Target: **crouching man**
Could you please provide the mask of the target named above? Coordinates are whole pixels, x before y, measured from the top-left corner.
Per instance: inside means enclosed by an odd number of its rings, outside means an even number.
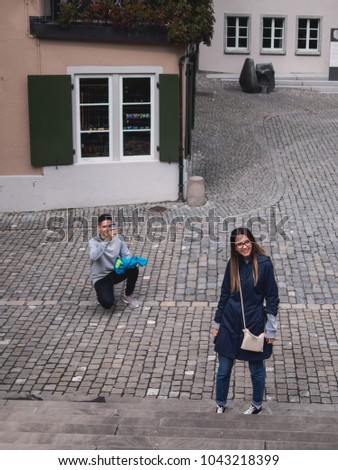
[[[134,291],[139,272],[137,266],[127,270],[122,274],[117,274],[114,270],[115,261],[119,258],[129,258],[132,256],[126,244],[118,235],[116,226],[113,222],[112,216],[108,214],[103,214],[98,217],[98,235],[90,239],[88,244],[91,263],[91,280],[96,292],[98,301],[103,308],[108,309],[114,306],[115,302],[114,289],[114,285],[126,280],[125,294],[121,299],[132,308],[139,308],[139,303],[132,295]]]

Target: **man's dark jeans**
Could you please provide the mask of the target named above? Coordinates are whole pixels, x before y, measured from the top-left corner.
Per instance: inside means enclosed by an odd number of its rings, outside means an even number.
[[[125,292],[125,295],[128,296],[132,295],[135,287],[139,272],[138,266],[134,268],[129,269],[123,274],[117,274],[113,271],[105,277],[97,281],[94,285],[96,292],[98,301],[103,308],[107,309],[111,308],[114,304],[115,300],[114,291],[114,285],[123,281],[127,280]]]

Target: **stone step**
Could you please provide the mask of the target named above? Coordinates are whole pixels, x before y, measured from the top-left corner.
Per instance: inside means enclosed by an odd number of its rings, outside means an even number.
[[[295,73],[289,74],[281,74],[275,73],[275,78],[285,80],[309,80],[328,81],[328,74],[299,74]],[[232,73],[206,73],[206,78],[212,79],[216,79],[218,78],[224,80],[238,80],[240,74]]]
[[[309,91],[315,91],[321,93],[338,93],[338,81],[334,81],[328,80],[328,75],[318,74],[290,74],[286,75],[275,75],[275,88],[290,88],[305,89]],[[239,74],[207,74],[208,78],[220,79],[223,81],[239,81]]]
[[[211,400],[167,399],[158,399],[154,397],[145,398],[111,397],[105,398],[100,401],[95,401],[87,397],[76,397],[47,395],[38,399],[29,395],[25,397],[0,397],[0,416],[4,413],[17,412],[21,414],[54,414],[58,415],[70,413],[73,415],[85,413],[95,415],[119,414],[138,413],[143,414],[169,412],[204,413],[208,416],[214,416],[215,402]],[[293,416],[300,416],[323,417],[334,419],[338,419],[338,405],[330,404],[325,405],[321,404],[281,403],[269,401],[264,403],[264,411],[260,416],[274,415],[274,419],[288,419]],[[248,403],[240,401],[233,402],[229,401],[229,408],[231,413],[237,413],[241,415]]]
[[[279,440],[277,436],[268,441],[256,439],[252,430],[252,435],[250,439],[232,438],[227,439],[207,438],[204,437],[194,438],[147,436],[126,436],[78,434],[68,435],[61,434],[37,433],[10,433],[3,436],[0,432],[0,450],[158,450],[218,450],[222,449],[233,450],[337,450],[338,446],[336,442],[305,441],[285,440]]]
[[[335,83],[329,82],[324,82],[320,85],[319,82],[300,82],[276,81],[276,88],[293,88],[300,89],[322,93],[338,93],[338,83],[334,82]]]
[[[88,401],[43,400],[0,400],[0,449],[146,449],[257,449],[338,449],[338,420],[336,405],[310,405],[266,403],[262,415],[245,417],[242,413],[244,403],[231,403],[228,413],[221,415],[215,415],[213,401],[138,399],[119,399],[110,399],[104,403],[95,403]]]
[[[88,414],[84,411],[81,415],[63,412],[58,414],[52,413],[35,414],[30,416],[14,413],[9,416],[0,415],[0,432],[10,431],[29,432],[50,432],[77,433],[81,428],[84,421],[93,432],[103,434],[120,432],[122,427],[128,428],[132,434],[132,428],[142,427],[148,429],[161,427],[165,430],[176,428],[180,434],[180,429],[189,428],[211,430],[217,432],[222,431],[225,423],[233,429],[245,430],[253,424],[252,417],[248,417],[241,414],[229,412],[222,416],[218,415],[193,412],[189,413],[173,411],[164,411],[160,413],[136,412],[129,411],[127,415],[122,412],[117,415],[109,416],[109,412],[102,416],[102,410],[99,415]],[[316,417],[303,417],[273,416],[261,414],[259,417],[255,417],[255,428],[257,432],[266,430],[273,431],[289,431],[291,425],[293,432],[301,432],[307,430],[315,432],[327,432],[329,426],[330,432],[338,434],[338,418]],[[91,431],[83,430],[84,434]]]
[[[276,86],[280,85],[299,86],[303,86],[324,87],[329,87],[331,88],[338,87],[338,83],[337,81],[311,80],[288,79],[276,78],[275,82]]]

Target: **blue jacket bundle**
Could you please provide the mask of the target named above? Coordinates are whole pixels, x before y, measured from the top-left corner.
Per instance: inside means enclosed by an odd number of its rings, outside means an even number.
[[[114,271],[118,274],[124,274],[127,269],[131,269],[136,267],[137,265],[144,266],[148,263],[147,259],[140,257],[134,256],[129,258],[121,257],[117,258],[114,265]]]

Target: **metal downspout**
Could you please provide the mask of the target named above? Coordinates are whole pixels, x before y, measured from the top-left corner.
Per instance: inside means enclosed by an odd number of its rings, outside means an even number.
[[[195,55],[195,51],[183,55],[179,60],[179,183],[178,202],[184,202],[184,149],[184,145],[183,124],[183,65],[188,57],[189,59]]]

